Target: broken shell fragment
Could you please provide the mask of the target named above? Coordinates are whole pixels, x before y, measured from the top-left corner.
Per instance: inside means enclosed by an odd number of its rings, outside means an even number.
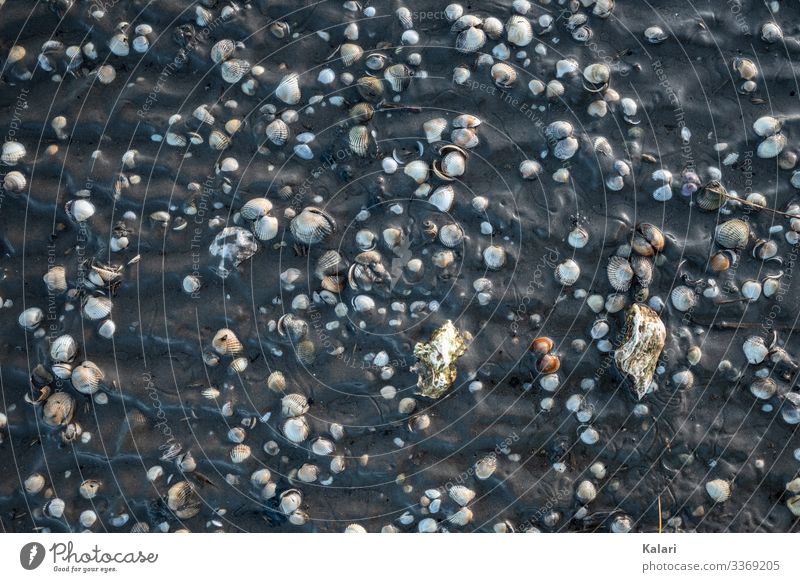
[[[417,343],[414,348],[414,354],[418,361],[410,370],[418,373],[417,385],[422,395],[435,399],[441,397],[451,386],[456,376],[456,360],[466,352],[466,345],[464,339],[458,330],[449,319],[438,329],[433,333],[429,341]]]
[[[615,362],[620,371],[632,377],[635,391],[640,400],[646,393],[651,382],[657,363],[666,341],[666,328],[656,312],[644,305],[636,303],[628,309],[626,316],[626,329],[623,344],[615,351]]]

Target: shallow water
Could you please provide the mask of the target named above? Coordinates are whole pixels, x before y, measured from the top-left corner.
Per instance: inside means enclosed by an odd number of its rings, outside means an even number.
[[[3,4],[3,135],[26,145],[27,155],[15,166],[29,181],[25,193],[3,192],[0,209],[2,229],[2,408],[9,425],[0,431],[0,522],[4,531],[81,531],[80,512],[95,510],[94,531],[166,530],[283,531],[342,531],[353,522],[373,533],[390,523],[402,531],[416,531],[420,520],[431,516],[449,531],[491,531],[502,521],[517,530],[608,531],[620,516],[629,516],[633,530],[760,531],[798,531],[784,486],[797,475],[799,438],[781,416],[782,397],[773,397],[769,412],[747,390],[760,366],[748,366],[740,345],[747,336],[776,333],[779,344],[796,357],[797,283],[792,273],[797,248],[784,238],[790,222],[779,214],[728,204],[719,213],[701,211],[680,193],[681,171],[690,165],[706,182],[719,167],[727,191],[764,193],[770,208],[785,209],[796,197],[789,171],[755,154],[759,141],[751,126],[762,115],[778,116],[793,151],[797,102],[798,8],[783,2],[773,19],[783,27],[784,42],[769,44],[760,39],[760,26],[773,18],[765,4],[753,0],[738,10],[723,2],[663,2],[657,9],[621,0],[608,20],[588,15],[594,37],[584,45],[573,41],[557,3],[530,8],[536,39],[511,57],[519,78],[508,91],[493,86],[488,67],[456,51],[442,2],[409,4],[419,45],[396,48],[404,29],[395,13],[398,3],[376,2],[374,18],[346,10],[341,3],[252,2],[223,20],[221,3],[209,9],[215,19],[205,30],[194,22],[194,41],[182,57],[172,31],[194,21],[194,6],[173,2],[107,2],[103,18],[90,16],[87,4]],[[605,265],[641,221],[659,225],[667,239],[649,294],[663,298],[667,341],[655,391],[638,400],[588,332],[596,318],[586,295],[612,293]],[[426,163],[439,157],[423,137],[423,121],[475,114],[482,120],[450,213],[443,213],[414,194],[415,184],[402,171],[383,173],[381,158],[413,159],[420,139]],[[367,292],[385,313],[356,314],[350,287],[339,298],[350,310],[344,317],[311,296],[320,289],[314,270],[323,250],[338,249],[351,263],[357,254],[356,233],[366,227],[378,235],[391,225],[403,229],[407,242],[398,254],[377,244],[392,281]],[[362,99],[338,74],[364,75],[363,61],[344,68],[337,51],[350,22],[358,22],[360,46],[404,63],[416,51],[422,58],[407,89],[396,94],[384,83],[388,100],[369,123],[375,145],[368,158],[355,157],[347,143],[347,108]],[[25,399],[37,364],[50,368],[49,341],[67,332],[81,345],[75,364],[90,359],[103,369],[105,402],[77,393],[67,380],[50,385],[74,395],[84,439],[67,443]],[[473,336],[452,389],[438,401],[417,396],[417,413],[430,416],[429,428],[413,431],[397,403],[416,392],[413,347],[448,319]],[[225,225],[250,226],[237,214],[245,200],[264,195],[272,202],[280,233],[223,280],[208,247]],[[124,266],[111,315],[117,331],[109,341],[81,313],[79,297],[48,293],[41,276],[53,265],[65,266],[71,290],[86,284],[88,260]],[[633,124],[614,105],[603,119],[585,112],[593,98],[578,75],[562,80],[567,92],[558,100],[530,94],[530,79],[552,80],[558,59],[609,63],[612,88],[639,103]],[[707,268],[717,224],[744,215],[757,238],[773,236],[784,264],[754,260],[748,245],[736,267],[720,277]],[[735,285],[784,270],[780,293],[745,304],[735,288],[682,314],[668,300],[671,288],[710,277]],[[282,436],[281,396],[267,389],[265,378],[276,369],[286,374],[288,392],[308,396],[311,438],[297,446]],[[235,56],[264,67],[253,96],[224,81],[208,56],[213,43],[226,38],[243,41]],[[566,163],[547,155],[539,181],[521,180],[518,163],[548,150],[543,128],[555,120],[570,120],[582,146]],[[336,219],[337,231],[308,250],[296,247],[285,210],[321,206]],[[67,46],[94,42],[99,54],[71,74],[55,56],[61,81],[35,65],[41,44],[52,37]],[[231,328],[242,342],[250,365],[239,376],[228,372],[229,357],[216,366],[204,365],[203,355],[218,328]],[[554,394],[542,390],[528,345],[536,335],[552,336],[561,359],[560,386]],[[430,257],[443,246],[424,237],[424,221],[460,223],[467,236],[447,270],[434,267]],[[121,21],[152,26],[149,52],[112,56],[105,45]],[[274,328],[286,312],[304,318],[317,349],[314,363],[298,363],[292,343]],[[186,478],[203,501],[198,516],[180,520],[164,503],[169,485]],[[214,130],[233,117],[244,121],[224,153],[208,148],[209,129],[191,115],[203,103],[215,117]],[[266,104],[299,112],[283,148],[265,141]],[[314,437],[330,435],[331,422],[345,427],[335,453],[346,457],[346,471],[331,476],[330,459],[309,451]],[[444,490],[460,482],[475,491],[472,523],[459,527],[445,521],[459,508]],[[278,507],[279,495],[291,487],[302,491],[306,525],[292,525]],[[749,56],[759,67],[756,92],[744,95],[731,64],[736,56]],[[288,71],[300,74],[302,101],[292,108],[274,97],[275,86]],[[240,465],[231,462],[228,430],[244,422],[252,457]],[[687,369],[686,350],[693,344],[703,349],[692,389],[676,387],[672,374]],[[205,143],[179,148],[150,138],[167,133],[171,115],[178,113],[172,132],[199,132]],[[86,223],[75,223],[64,208],[84,188],[97,211]],[[663,167],[675,176],[672,200],[654,201],[652,172]],[[553,277],[554,266],[571,256],[582,267],[579,282],[564,288]],[[620,193],[603,186],[615,158],[628,160],[632,171]],[[504,246],[509,257],[503,269],[487,272],[481,254],[490,243]],[[731,500],[714,505],[704,485],[717,477],[734,483]],[[270,469],[277,496],[264,500],[249,475],[263,466]],[[177,444],[197,460],[196,470],[182,474],[164,452]],[[28,307],[40,307],[45,317],[37,332],[24,332],[16,319]],[[504,1],[464,8],[506,22],[513,9]],[[19,80],[20,64],[4,60],[13,44],[25,46],[32,79]],[[487,480],[476,479],[472,466],[486,454],[497,454],[497,471]],[[312,161],[291,155],[300,133],[313,132]],[[574,491],[585,478],[596,484],[597,497],[583,508]],[[565,405],[577,393],[594,413],[583,423]],[[579,250],[566,244],[575,223],[589,231],[589,245]],[[481,276],[493,281],[492,298],[481,306],[472,283]],[[439,488],[444,498],[437,514],[419,504],[426,490]],[[46,478],[43,492],[25,495],[21,482],[36,471]],[[302,483],[294,475],[305,462],[320,466],[318,482]],[[278,40],[267,27],[273,18],[286,21],[296,37]],[[656,23],[671,35],[663,44],[649,44],[642,31]],[[115,66],[116,80],[103,86],[91,72],[104,62]],[[394,374],[388,378],[364,356],[385,351]],[[103,482],[98,496],[87,501],[77,491],[84,478]],[[620,343],[623,311],[607,314],[612,344]],[[424,259],[422,280],[410,280],[404,266],[410,256]],[[129,247],[116,253],[109,247],[114,228],[128,231]],[[42,514],[52,495],[67,502],[60,520]],[[590,143],[602,135],[609,140],[615,157],[594,154]],[[196,272],[203,286],[194,296],[182,291],[182,279]],[[451,81],[457,64],[473,70],[467,86]],[[238,171],[216,173],[215,167],[229,156],[238,159]],[[536,20],[547,12],[554,17],[553,31],[542,34]],[[589,424],[601,438],[591,447],[578,438]],[[398,313],[392,304],[426,302],[422,311]],[[59,139],[49,122],[63,114],[67,139]],[[327,65],[338,75],[326,88],[316,78]],[[479,194],[490,201],[485,213],[475,212],[470,200]],[[313,298],[307,310],[291,307],[301,293]],[[568,184],[550,177],[560,167],[570,168]],[[300,272],[292,287],[280,278],[289,268]],[[149,217],[155,211],[170,211],[168,226]],[[150,483],[146,471],[159,464],[164,475]],[[588,471],[598,461],[607,467],[603,479]],[[132,167],[120,161],[129,149],[137,151]],[[116,194],[114,184],[122,173],[130,184]],[[215,400],[201,394],[210,385],[221,391]],[[380,395],[387,384],[397,388],[392,400]],[[271,439],[280,446],[276,455],[262,449]],[[736,164],[722,164],[729,152],[739,152]],[[798,388],[779,378],[781,394]],[[294,188],[288,200],[277,193],[286,184]],[[555,399],[549,412],[539,405],[547,397]],[[513,56],[525,49],[530,65]],[[716,369],[726,359],[735,371]]]

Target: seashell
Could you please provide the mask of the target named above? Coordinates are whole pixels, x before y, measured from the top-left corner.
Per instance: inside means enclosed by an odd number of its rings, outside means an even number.
[[[659,44],[663,42],[668,38],[668,34],[663,31],[664,30],[657,26],[652,26],[645,29],[644,34],[646,40],[652,44]]]
[[[289,137],[289,126],[281,119],[279,118],[272,121],[266,128],[266,135],[270,142],[276,145],[281,146],[285,144]]]
[[[44,318],[44,313],[39,307],[32,307],[24,310],[17,319],[20,326],[29,331],[32,331],[37,328]]]
[[[365,62],[368,69],[376,71],[381,70],[387,66],[389,62],[388,58],[385,54],[379,53],[371,53],[367,58]]]
[[[429,197],[427,201],[437,208],[441,212],[449,212],[454,201],[455,191],[451,185],[444,185],[435,189]]]
[[[307,398],[303,395],[294,393],[284,396],[281,401],[281,406],[282,414],[287,417],[299,417],[306,413],[309,409]]]
[[[283,336],[288,337],[292,343],[296,343],[302,340],[307,334],[308,330],[308,326],[307,322],[291,314],[285,314],[277,321],[277,329],[280,335]]]
[[[284,514],[289,515],[299,509],[302,503],[302,496],[301,492],[295,489],[289,489],[282,493],[279,498],[279,508]]]
[[[7,141],[3,144],[0,156],[0,160],[4,164],[11,166],[16,165],[26,154],[26,149],[23,144],[15,141]]]
[[[243,59],[230,59],[223,62],[220,67],[220,73],[223,80],[228,83],[233,84],[237,83],[243,79],[245,75],[250,72],[251,66],[249,62]]]
[[[458,151],[449,151],[443,158],[440,165],[441,171],[445,176],[452,177],[458,177],[464,174],[466,166],[466,159],[462,152]]]
[[[458,51],[465,54],[473,53],[481,49],[484,45],[486,41],[486,35],[483,30],[475,27],[469,27],[459,33],[456,39],[455,46]]]
[[[530,346],[530,350],[535,353],[541,355],[547,354],[553,349],[554,343],[552,339],[548,337],[541,336],[534,339]]]
[[[758,74],[758,69],[755,63],[751,59],[740,57],[738,57],[733,60],[733,70],[739,73],[741,79],[746,80],[753,80]]]
[[[560,358],[552,354],[545,354],[536,362],[536,368],[539,373],[548,375],[551,374],[555,374],[560,368]]]
[[[641,287],[645,288],[649,287],[652,282],[653,276],[653,261],[640,255],[633,255],[630,260],[631,266],[636,277],[638,283]]]
[[[695,293],[691,288],[682,285],[674,288],[670,295],[671,301],[673,305],[678,311],[687,312],[695,306],[697,301]]]
[[[301,94],[299,83],[299,76],[295,73],[290,73],[281,80],[275,91],[275,96],[283,102],[289,105],[294,105],[300,102]]]
[[[772,378],[766,377],[768,378],[761,378],[757,379],[750,385],[749,390],[757,399],[768,400],[774,396],[777,392],[777,383]]]
[[[554,100],[559,98],[565,94],[565,88],[561,82],[557,80],[551,80],[546,86],[545,92],[546,96],[549,100]]]
[[[128,43],[128,36],[121,32],[120,32],[113,35],[108,42],[108,47],[113,54],[117,56],[128,56],[130,51]]]
[[[730,219],[717,227],[716,232],[716,241],[723,247],[729,249],[743,249],[747,246],[750,236],[750,232],[748,223],[739,219]]]
[[[267,215],[271,210],[273,206],[272,202],[268,199],[264,197],[259,197],[248,200],[240,210],[240,216],[246,220],[256,220]]]
[[[727,191],[719,181],[713,180],[703,186],[698,192],[696,196],[696,202],[701,209],[710,211],[719,209],[726,201],[728,196]]]
[[[423,396],[436,399],[443,395],[451,386],[456,377],[456,361],[466,352],[466,346],[463,336],[449,319],[442,326],[434,331],[428,342],[418,342],[414,348],[414,354],[418,362],[409,369],[418,373],[417,386]]]
[[[640,400],[645,395],[649,387],[666,340],[666,328],[656,312],[644,305],[635,303],[628,310],[626,314],[625,335],[622,343],[615,352],[614,359],[619,371],[632,377],[635,392]]]
[[[83,315],[91,320],[99,320],[105,318],[111,313],[113,306],[113,301],[107,297],[99,296],[90,296],[85,299],[82,307]]]
[[[444,251],[440,251],[433,254],[431,261],[435,266],[443,269],[446,268],[455,262],[455,254],[449,250]]]
[[[556,77],[559,79],[569,76],[573,75],[579,71],[579,65],[576,59],[570,58],[562,59],[556,62]]]
[[[229,147],[231,141],[229,137],[223,133],[218,130],[213,130],[209,136],[208,143],[211,148],[216,151],[222,151]]]
[[[54,363],[51,369],[54,376],[62,380],[69,379],[71,375],[72,371],[72,365],[67,363],[62,362]]]
[[[264,241],[268,241],[274,239],[278,234],[279,227],[277,218],[270,216],[263,216],[254,222],[253,229],[254,233],[259,240]]]
[[[102,484],[99,480],[93,479],[87,479],[82,482],[79,487],[79,494],[85,499],[89,500],[95,498],[97,494],[102,486]]]
[[[634,251],[643,256],[652,256],[657,253],[663,251],[665,240],[662,231],[657,227],[649,223],[639,223],[632,239],[631,246]]]
[[[193,112],[192,116],[204,124],[213,125],[215,122],[215,118],[207,109],[205,105],[199,105]]]
[[[356,83],[357,90],[363,99],[373,102],[378,102],[383,98],[384,92],[384,87],[382,82],[379,78],[372,76],[365,76],[358,79]]]
[[[758,299],[761,295],[762,291],[761,283],[757,281],[753,280],[748,280],[743,283],[741,287],[741,293],[744,298],[750,301],[754,301]]]
[[[273,21],[269,26],[270,31],[276,38],[281,39],[287,38],[291,35],[291,30],[289,24],[283,21]]]
[[[503,247],[498,245],[490,245],[482,252],[484,263],[489,270],[499,270],[506,264],[506,253]]]
[[[589,233],[584,228],[577,226],[570,232],[567,238],[567,241],[570,246],[577,249],[584,248],[588,244],[589,238]]]
[[[167,493],[167,506],[175,515],[179,519],[189,519],[197,515],[201,508],[201,500],[190,483],[186,481],[179,481],[171,486]]]
[[[490,454],[480,459],[475,463],[474,468],[475,476],[480,480],[485,480],[490,478],[496,470],[497,466],[497,460],[496,455]]]
[[[615,0],[596,0],[593,7],[592,12],[595,16],[602,18],[606,18],[610,17],[614,9],[615,5]]]
[[[23,485],[25,490],[28,494],[35,495],[42,491],[46,483],[44,476],[39,473],[34,473],[27,478],[26,478]]]
[[[370,103],[364,102],[359,102],[350,109],[348,115],[350,120],[359,123],[365,123],[371,120],[374,115],[374,108]]]
[[[594,63],[583,69],[583,78],[590,83],[597,85],[602,85],[608,83],[610,76],[610,67],[603,63]]]
[[[772,276],[768,276],[763,279],[762,282],[763,293],[765,297],[772,297],[780,290],[781,286],[781,280],[783,273],[781,272],[780,274]]]
[[[491,75],[492,79],[496,85],[502,88],[509,88],[513,85],[517,78],[516,70],[511,66],[506,63],[501,62],[493,65],[491,69]]]
[[[229,372],[236,374],[240,374],[244,372],[249,365],[249,361],[247,357],[235,357],[229,365]]]
[[[563,160],[567,160],[573,157],[579,148],[579,143],[577,139],[573,137],[567,137],[557,142],[553,148],[553,155],[558,159]]]
[[[286,388],[286,381],[285,377],[283,373],[279,371],[273,371],[267,379],[267,385],[269,389],[275,392],[284,392]]]
[[[551,123],[545,128],[544,133],[545,136],[548,141],[556,141],[572,136],[574,131],[572,124],[566,121],[556,121]]]
[[[55,497],[48,501],[44,507],[43,511],[45,515],[55,519],[59,519],[62,518],[66,507],[66,503],[62,499]]]
[[[453,223],[443,226],[439,231],[439,241],[445,246],[451,248],[461,245],[464,239],[464,233],[462,228],[458,224]]]
[[[401,92],[409,86],[412,75],[411,71],[405,64],[395,64],[386,68],[384,72],[384,78],[395,92]]]
[[[241,443],[236,445],[231,449],[230,454],[231,461],[238,464],[245,461],[251,457],[251,447],[245,444]]]
[[[613,288],[617,291],[624,292],[628,290],[634,277],[634,272],[629,261],[623,257],[617,256],[612,256],[609,260],[607,267],[607,273],[609,281]]]
[[[73,386],[78,392],[85,394],[94,394],[99,390],[100,384],[104,378],[104,374],[97,365],[90,361],[84,361],[73,369],[72,374],[70,379]]]
[[[579,265],[572,259],[567,259],[555,267],[555,278],[558,283],[565,286],[570,286],[575,284],[579,278],[581,271]]]
[[[77,341],[71,336],[66,334],[58,337],[51,343],[50,356],[54,362],[70,362],[76,356],[78,349]]]
[[[466,507],[462,507],[448,518],[448,522],[455,526],[463,526],[468,524],[472,521],[473,517],[473,513],[470,509]]]
[[[282,428],[284,434],[288,440],[294,443],[301,443],[306,440],[309,434],[309,427],[304,417],[300,416],[290,418],[285,421]]]
[[[72,419],[75,408],[75,402],[73,398],[65,392],[56,392],[48,397],[43,407],[43,419],[46,424],[51,427],[57,427],[67,425]]]
[[[717,503],[721,503],[727,501],[731,496],[731,486],[730,482],[722,479],[716,479],[706,483],[705,488],[707,493],[712,500]]]
[[[528,19],[518,15],[512,15],[507,21],[505,26],[508,42],[520,47],[527,46],[533,39],[533,32],[532,27]]]
[[[776,43],[783,40],[783,32],[780,26],[775,21],[768,21],[761,26],[761,36],[762,40],[768,43]]]
[[[434,143],[441,140],[441,137],[447,125],[446,119],[442,118],[434,118],[423,123],[423,130],[428,143]]]
[[[221,355],[237,355],[243,351],[243,346],[233,331],[226,328],[222,328],[216,332],[211,343],[214,350]]]
[[[357,125],[350,129],[349,134],[349,146],[352,152],[361,157],[366,157],[368,153],[369,143],[369,129],[363,125]]]
[[[769,159],[776,158],[784,149],[786,147],[787,141],[786,137],[782,134],[779,133],[768,137],[758,145],[757,152],[757,157],[764,159]]]
[[[235,42],[229,39],[223,39],[213,45],[210,51],[210,56],[213,62],[217,64],[221,63],[232,57],[235,51]]]
[[[25,190],[27,185],[27,181],[25,177],[21,172],[15,170],[6,174],[3,180],[3,188],[9,192],[21,192]]]
[[[763,338],[759,336],[750,336],[744,341],[742,348],[745,356],[749,364],[759,364],[763,362],[769,353],[769,348],[767,347]]]
[[[395,12],[395,13],[403,27],[408,30],[413,28],[413,19],[411,11],[406,7],[399,7]]]
[[[316,244],[320,242],[327,236],[336,230],[335,222],[332,216],[320,208],[310,206],[303,209],[290,223],[290,229],[294,237],[300,242],[307,245]]]
[[[349,67],[350,66],[362,58],[364,51],[359,45],[351,43],[345,43],[341,45],[340,54],[342,61],[345,67]]]
[[[475,498],[476,494],[474,491],[462,485],[457,485],[450,488],[448,492],[451,499],[459,505],[463,507],[467,505]]]
[[[312,464],[306,463],[299,468],[297,472],[297,476],[300,481],[307,483],[311,483],[317,480],[319,473],[319,468]]]
[[[326,438],[318,437],[312,444],[311,448],[313,453],[320,456],[325,456],[331,454],[335,449],[334,443]]]
[[[520,164],[519,171],[522,178],[528,180],[534,180],[540,175],[543,169],[539,162],[534,160],[523,160]]]
[[[301,364],[308,365],[312,364],[315,360],[316,357],[315,352],[316,351],[315,344],[310,340],[306,339],[298,343],[296,349],[296,358]]]
[[[771,116],[762,116],[753,123],[753,129],[758,136],[763,137],[769,137],[777,134],[781,131],[782,125],[779,120]]]
[[[89,200],[83,199],[78,199],[67,202],[66,209],[67,213],[77,222],[85,222],[95,214],[95,207]]]
[[[404,174],[414,179],[417,184],[422,184],[427,181],[429,174],[429,168],[427,163],[421,160],[414,160],[405,166],[404,170]]]
[[[464,148],[473,148],[479,145],[479,139],[476,132],[471,129],[455,129],[451,134],[451,142],[457,146]]]

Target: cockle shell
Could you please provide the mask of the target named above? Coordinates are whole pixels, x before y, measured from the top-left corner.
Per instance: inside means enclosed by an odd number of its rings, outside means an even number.
[[[626,326],[624,339],[622,345],[615,351],[615,362],[619,370],[632,378],[635,391],[640,400],[645,394],[651,382],[657,363],[666,341],[666,328],[656,312],[644,305],[636,303],[629,308],[626,314]]]
[[[299,85],[299,79],[297,73],[291,73],[283,78],[276,89],[275,92],[276,97],[285,103],[289,105],[297,104],[301,98],[301,93]]]
[[[418,373],[417,385],[422,395],[432,398],[439,398],[449,389],[456,377],[456,361],[466,352],[466,344],[460,332],[448,319],[441,327],[434,331],[429,341],[417,343],[414,348],[414,354],[418,361],[410,370]]]
[[[290,223],[290,229],[295,238],[300,242],[309,245],[321,242],[324,238],[335,230],[335,221],[325,210],[310,206],[303,209]]]

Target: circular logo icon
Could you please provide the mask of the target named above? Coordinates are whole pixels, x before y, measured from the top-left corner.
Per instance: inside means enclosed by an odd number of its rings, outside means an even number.
[[[45,557],[46,553],[44,546],[37,542],[30,542],[23,546],[20,552],[20,562],[23,568],[27,570],[33,570],[39,567],[42,563]]]

